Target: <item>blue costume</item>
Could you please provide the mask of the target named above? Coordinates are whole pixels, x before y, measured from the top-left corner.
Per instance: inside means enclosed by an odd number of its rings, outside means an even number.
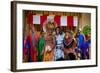
[[[78,37],[78,48],[82,49],[81,48],[81,47],[84,42],[84,35],[80,34]]]
[[[82,59],[86,59],[88,51],[87,53],[87,51],[89,47],[87,42],[84,42],[81,46],[81,57]]]
[[[80,34],[78,37],[78,48],[80,49],[81,53],[81,59],[86,59],[88,56],[88,52],[87,51],[89,48],[89,46],[91,42],[91,40],[85,41],[84,35]]]
[[[89,51],[86,50],[89,50],[89,45],[91,44],[91,40],[89,38],[89,40],[83,43],[81,47],[82,54],[81,52],[82,56],[82,59],[86,59],[85,58],[89,59]]]

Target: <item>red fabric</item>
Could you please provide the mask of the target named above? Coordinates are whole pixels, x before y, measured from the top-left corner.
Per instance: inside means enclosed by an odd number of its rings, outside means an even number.
[[[24,56],[27,55],[27,48],[24,48],[23,50],[23,54]]]
[[[41,19],[40,24],[42,27],[43,25],[43,24],[47,19],[47,15],[44,15],[40,16],[40,21]]]
[[[33,14],[31,13],[29,13],[27,17],[27,24],[31,25],[32,23],[33,25]]]
[[[73,16],[67,16],[67,23],[68,27],[72,27],[73,25]]]
[[[54,17],[54,21],[58,24],[56,25],[60,26],[60,20],[61,16],[57,15]]]
[[[36,62],[37,61],[36,56],[37,56],[37,52],[35,47],[36,45],[37,40],[38,42],[38,35],[35,35],[34,41],[34,45],[32,45],[32,37],[30,33],[29,33],[30,45],[30,51],[32,62]]]

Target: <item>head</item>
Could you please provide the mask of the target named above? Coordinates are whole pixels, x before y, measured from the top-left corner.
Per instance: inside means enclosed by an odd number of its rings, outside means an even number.
[[[57,28],[56,26],[56,34],[60,34],[61,30],[62,29],[58,26]]]
[[[87,41],[91,39],[91,34],[89,33],[85,35],[85,40]]]
[[[65,39],[69,42],[71,42],[73,38],[72,35],[71,31],[69,30],[67,30],[65,35]]]
[[[66,33],[66,38],[72,38],[72,32],[69,30],[67,30]]]
[[[40,36],[43,38],[45,36],[45,32],[43,30],[40,32]]]
[[[81,33],[81,31],[82,30],[78,29],[75,37],[78,38]]]

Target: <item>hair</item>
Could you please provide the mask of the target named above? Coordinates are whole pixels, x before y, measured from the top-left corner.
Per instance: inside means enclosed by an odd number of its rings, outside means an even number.
[[[68,56],[69,56],[69,60],[76,60],[76,56],[72,53],[69,53]]]
[[[66,30],[66,32],[70,33],[71,36],[72,34],[72,32],[70,30]]]
[[[40,34],[44,33],[43,29],[41,29]]]
[[[55,30],[60,29],[62,28],[59,26],[55,28],[57,29]]]
[[[61,27],[59,25],[57,28],[56,26],[55,32],[58,28],[59,30],[59,34],[61,35],[63,33]],[[57,32],[56,33],[57,35]]]

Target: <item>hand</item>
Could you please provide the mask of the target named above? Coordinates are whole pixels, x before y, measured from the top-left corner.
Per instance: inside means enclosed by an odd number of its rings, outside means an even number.
[[[44,53],[44,48],[41,53],[42,56]]]

